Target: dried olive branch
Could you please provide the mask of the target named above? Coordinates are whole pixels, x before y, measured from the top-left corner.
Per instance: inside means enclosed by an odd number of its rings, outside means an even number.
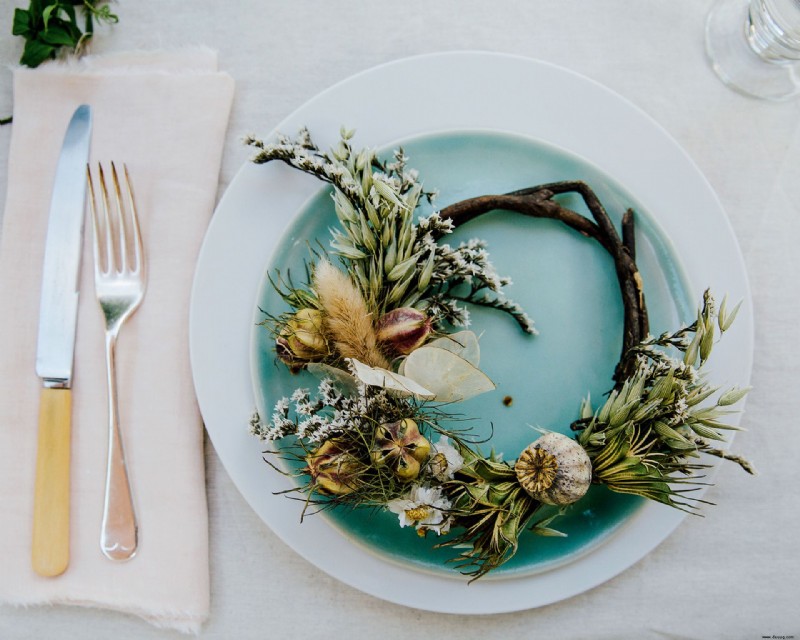
[[[622,238],[617,232],[608,214],[591,188],[583,181],[562,181],[519,190],[501,195],[486,195],[464,200],[446,207],[440,212],[441,218],[451,220],[456,227],[487,212],[500,209],[514,211],[531,217],[555,219],[584,235],[597,241],[613,258],[624,309],[624,323],[623,344],[620,360],[613,377],[620,386],[635,368],[634,358],[629,357],[630,350],[641,342],[649,333],[649,325],[641,278],[635,260],[634,213],[629,208],[622,217]],[[553,197],[568,193],[577,193],[583,200],[593,217],[594,221],[556,202]]]

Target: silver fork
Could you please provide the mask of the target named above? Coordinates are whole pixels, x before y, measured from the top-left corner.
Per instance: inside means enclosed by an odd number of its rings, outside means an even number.
[[[94,272],[96,296],[105,319],[105,339],[107,370],[108,404],[108,456],[101,538],[101,551],[111,560],[126,560],[135,554],[138,542],[138,530],[124,454],[119,419],[116,382],[115,351],[116,341],[121,327],[140,305],[146,289],[146,270],[142,241],[136,208],[127,167],[122,165],[127,197],[123,197],[116,165],[111,162],[112,197],[110,199],[103,166],[98,163],[98,178],[101,207],[97,205],[94,181],[91,170],[87,165],[87,175],[94,232]]]

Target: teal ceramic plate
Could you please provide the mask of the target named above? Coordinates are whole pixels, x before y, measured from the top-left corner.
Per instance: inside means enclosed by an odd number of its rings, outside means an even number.
[[[484,238],[499,273],[514,278],[507,294],[522,304],[536,322],[539,336],[524,335],[512,319],[496,311],[470,306],[472,329],[481,336],[482,368],[497,386],[496,390],[447,409],[460,417],[454,428],[469,427],[474,435],[511,461],[539,435],[532,427],[568,432],[568,425],[577,418],[580,400],[588,395],[599,400],[613,385],[610,377],[619,358],[622,335],[622,306],[612,260],[596,241],[587,239],[557,221],[527,218],[516,213],[497,211],[464,225],[446,241],[456,243],[471,237]],[[581,179],[594,188],[616,223],[628,207],[636,211],[638,252],[653,331],[659,333],[692,318],[693,304],[680,265],[669,241],[645,209],[623,187],[581,158],[540,142],[506,134],[459,131],[419,137],[399,142],[428,187],[441,192],[435,204],[442,207],[470,196],[505,192],[555,181]],[[642,504],[641,499],[593,486],[590,493],[554,524],[567,538],[522,535],[517,555],[490,576],[542,570],[590,550],[612,533]],[[329,511],[312,517],[330,518],[343,533],[377,553],[415,567],[453,572],[445,563],[455,555],[453,549],[436,549],[437,535],[420,540],[413,528],[399,529],[395,514],[366,509]],[[260,415],[270,417],[274,403],[300,386],[313,389],[319,381],[306,372],[294,376],[275,358],[274,343],[268,330],[258,325],[267,313],[274,316],[289,310],[265,275],[253,321],[252,360],[255,394]],[[298,213],[270,259],[269,274],[303,274],[310,246],[329,245],[329,228],[338,225],[328,187],[322,188]],[[571,196],[567,204],[588,215],[579,198]],[[265,465],[264,474],[275,473]],[[430,205],[418,213],[430,213]]]
[[[335,143],[341,125],[357,128],[355,144],[389,149],[400,140],[430,187],[439,187],[441,205],[488,191],[504,191],[557,179],[582,177],[592,184],[615,217],[628,205],[639,211],[639,263],[645,279],[654,332],[689,318],[705,287],[745,301],[735,326],[715,350],[710,374],[723,385],[748,385],[753,341],[752,309],[743,261],[731,228],[715,194],[689,157],[660,126],[629,102],[593,81],[551,64],[513,56],[476,52],[452,52],[400,60],[365,71],[326,90],[292,113],[275,130],[290,134],[307,125],[322,149]],[[642,503],[596,490],[561,522],[570,537],[554,541],[526,535],[517,558],[500,571],[470,584],[456,572],[441,568],[446,556],[430,551],[433,540],[420,541],[412,531],[399,529],[389,514],[299,517],[302,505],[277,494],[294,486],[290,479],[269,469],[262,458],[262,446],[246,429],[256,405],[262,410],[299,383],[274,363],[270,347],[253,339],[258,304],[274,310],[277,301],[264,284],[265,273],[276,266],[300,268],[311,240],[327,241],[327,226],[333,222],[330,204],[318,180],[275,162],[261,167],[245,162],[219,203],[199,255],[190,308],[190,354],[196,394],[209,437],[227,473],[258,515],[290,548],[338,580],[379,598],[411,607],[455,614],[501,613],[545,605],[581,593],[619,574],[650,552],[679,525],[685,514],[651,502]],[[479,434],[494,426],[492,442],[511,459],[536,435],[529,425],[564,431],[587,392],[598,400],[607,389],[620,346],[620,309],[610,264],[597,246],[556,224],[497,212],[463,226],[457,237],[485,236],[496,267],[516,281],[508,292],[526,307],[541,333],[528,339],[503,315],[480,311],[473,313],[473,329],[482,334],[484,367],[499,389],[462,406]],[[500,402],[507,395],[514,399],[510,408]],[[274,563],[292,562],[278,554]]]

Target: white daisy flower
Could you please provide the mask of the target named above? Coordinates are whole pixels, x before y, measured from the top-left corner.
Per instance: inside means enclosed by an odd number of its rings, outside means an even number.
[[[437,480],[444,481],[453,478],[455,473],[463,467],[464,460],[459,451],[450,442],[446,436],[442,436],[437,443],[432,444],[432,451],[429,466],[431,472]]]
[[[414,526],[421,535],[430,530],[440,535],[448,532],[452,523],[452,518],[448,513],[452,505],[447,498],[441,496],[441,488],[432,488],[415,485],[404,497],[389,501],[386,506],[392,512],[398,515],[400,527]]]

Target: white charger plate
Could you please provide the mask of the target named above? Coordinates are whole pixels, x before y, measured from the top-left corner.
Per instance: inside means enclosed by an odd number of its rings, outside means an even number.
[[[575,154],[596,165],[635,196],[671,240],[698,302],[704,288],[745,301],[731,336],[717,346],[710,365],[715,384],[748,384],[753,346],[752,308],[743,261],[730,225],[711,187],[683,150],[658,124],[624,99],[591,80],[550,64],[514,56],[475,52],[456,52],[409,58],[371,69],[335,85],[295,111],[275,129],[290,134],[307,125],[322,149],[336,142],[340,125],[358,128],[358,140],[375,147],[418,135],[451,130],[490,130],[533,138]],[[297,503],[271,494],[291,486],[287,479],[264,468],[259,445],[245,428],[255,407],[250,368],[254,306],[267,264],[292,216],[321,188],[317,180],[277,163],[260,167],[246,163],[228,188],[212,220],[198,261],[190,310],[190,346],[195,387],[207,430],[225,468],[249,504],[283,540],[312,563],[343,582],[378,597],[412,607],[450,613],[500,613],[545,605],[587,590],[620,573],[656,547],[680,522],[684,514],[661,505],[645,504],[620,529],[592,551],[542,573],[477,581],[468,587],[462,579],[389,561],[337,532],[324,517],[313,517],[300,524]]]

